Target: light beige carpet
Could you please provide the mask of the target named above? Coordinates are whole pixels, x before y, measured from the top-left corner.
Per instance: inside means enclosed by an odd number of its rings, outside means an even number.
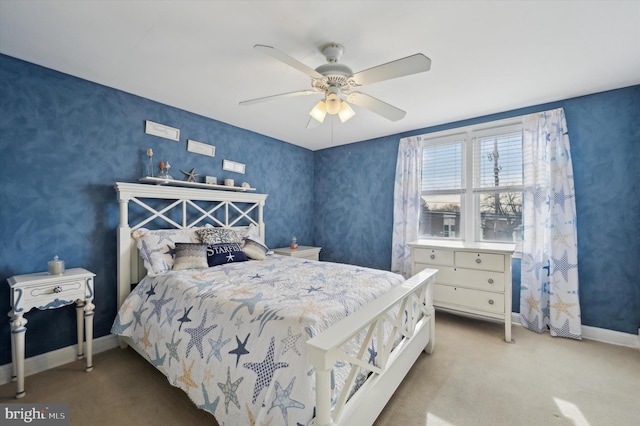
[[[535,426],[558,425],[595,426],[635,426],[640,424],[640,354],[638,350],[590,341],[574,341],[536,334],[517,326],[513,327],[514,344],[503,342],[503,325],[438,313],[436,324],[436,346],[433,355],[422,355],[374,425],[431,426]],[[95,370],[89,373],[84,372],[84,360],[75,362],[25,378],[27,396],[19,401],[14,399],[15,383],[0,385],[0,403],[70,403],[71,425],[195,425],[216,424],[212,416],[196,407],[181,390],[171,386],[164,377],[132,350],[115,349],[94,355]]]

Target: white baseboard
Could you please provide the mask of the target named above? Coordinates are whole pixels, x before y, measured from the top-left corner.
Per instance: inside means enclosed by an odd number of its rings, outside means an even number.
[[[640,349],[640,328],[639,331],[639,335],[629,333],[625,333],[611,330],[582,325],[582,337],[585,339],[611,344],[633,348]],[[520,315],[519,313],[512,313],[512,324],[519,325],[521,326]]]
[[[25,359],[24,367],[25,371],[25,377],[62,365],[75,361],[77,358],[77,345],[70,346]],[[118,341],[116,336],[110,334],[106,336],[99,338],[93,340],[93,355],[114,348],[118,346]],[[11,363],[0,366],[0,384],[10,383],[13,372]]]

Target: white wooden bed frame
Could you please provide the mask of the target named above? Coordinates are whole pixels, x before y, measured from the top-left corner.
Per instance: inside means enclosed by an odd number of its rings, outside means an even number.
[[[354,313],[307,342],[310,361],[316,372],[316,416],[310,425],[319,426],[348,425],[369,425],[373,423],[423,350],[432,354],[435,341],[435,311],[433,307],[433,286],[436,269],[425,269]],[[130,292],[132,285],[138,282],[146,273],[131,232],[157,219],[163,219],[169,227],[183,229],[206,224],[235,229],[248,222],[256,225],[263,239],[265,235],[263,209],[267,195],[251,193],[119,182],[115,184],[118,196],[120,216],[118,231],[118,309]],[[353,369],[335,406],[331,406],[331,370],[338,359],[350,363]],[[340,350],[346,342],[364,333],[366,337],[362,343],[357,358]],[[146,214],[137,224],[129,224],[129,202],[139,205]],[[376,365],[368,364],[368,350],[371,340],[378,336],[378,353]],[[353,396],[349,397],[361,367],[371,373]],[[128,338],[121,338],[121,347],[130,346],[147,359],[146,355]],[[146,200],[167,199],[170,204],[158,210]],[[167,214],[180,212],[180,222],[174,220]],[[206,210],[195,202],[205,202],[214,206]]]

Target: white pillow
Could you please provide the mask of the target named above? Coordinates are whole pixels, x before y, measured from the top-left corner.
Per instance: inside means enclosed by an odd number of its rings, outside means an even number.
[[[269,249],[268,248],[259,234],[258,227],[253,224],[251,224],[247,230],[243,238],[243,243],[242,247],[244,252],[250,259],[259,260],[264,260]]]
[[[200,243],[199,239],[196,233],[197,228],[179,229],[171,229],[149,230],[145,228],[139,228],[133,232],[133,236],[136,240],[138,249],[148,273],[151,277],[172,269],[174,261],[175,247],[175,242],[188,243]]]
[[[245,239],[242,243],[242,249],[248,258],[255,260],[264,260],[268,251],[266,247],[259,243],[250,239]]]

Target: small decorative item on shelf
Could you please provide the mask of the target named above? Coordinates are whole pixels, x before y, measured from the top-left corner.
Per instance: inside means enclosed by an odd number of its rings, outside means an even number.
[[[297,249],[298,247],[297,237],[293,236],[291,242],[290,248],[293,250]]]
[[[250,184],[247,182],[243,182],[241,185],[242,188],[250,188]]]
[[[180,170],[185,176],[187,182],[196,182],[196,177],[199,174],[195,173],[195,168],[192,168],[191,171],[187,172]]]
[[[234,179],[225,179],[224,182],[225,186],[229,186],[233,187],[235,183],[234,184]]]
[[[205,176],[205,183],[208,184],[217,185],[217,178],[212,176]]]
[[[65,263],[63,260],[59,260],[58,256],[56,255],[55,255],[53,260],[49,261],[48,264],[48,273],[54,275],[61,275],[64,273],[65,269]]]
[[[154,176],[153,157],[153,151],[150,147],[146,152],[148,159],[147,171],[147,175],[148,177],[152,177]]]
[[[172,176],[169,173],[170,165],[168,161],[166,163],[161,161],[159,164],[160,170],[160,174],[159,172],[158,178],[166,180],[173,180]]]

